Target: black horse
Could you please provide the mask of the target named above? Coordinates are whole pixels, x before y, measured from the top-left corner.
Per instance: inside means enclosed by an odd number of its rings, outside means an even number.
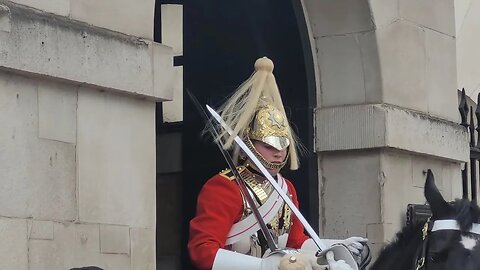
[[[425,223],[419,223],[406,226],[396,235],[396,239],[384,248],[375,263],[371,266],[370,270],[445,270],[480,270],[480,247],[479,243],[480,235],[480,225],[478,225],[480,214],[480,210],[476,203],[471,202],[467,199],[458,199],[453,203],[446,202],[435,185],[433,173],[428,169],[424,192],[432,213],[430,220]]]

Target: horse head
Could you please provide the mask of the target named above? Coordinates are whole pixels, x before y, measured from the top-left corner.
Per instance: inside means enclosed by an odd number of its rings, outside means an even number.
[[[416,270],[475,270],[480,269],[480,227],[479,223],[480,211],[476,203],[465,199],[458,199],[450,204],[445,200],[436,186],[433,173],[428,169],[425,185],[424,194],[432,212],[430,219],[424,223],[419,223],[404,227],[396,236],[395,240],[384,248],[376,261],[372,266],[371,270],[389,269]]]

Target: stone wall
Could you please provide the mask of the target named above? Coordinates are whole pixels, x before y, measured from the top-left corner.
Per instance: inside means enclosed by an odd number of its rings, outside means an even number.
[[[329,238],[353,235],[367,236],[375,251],[387,243],[404,223],[404,215],[408,203],[421,203],[425,202],[422,189],[426,170],[431,167],[446,198],[450,199],[461,195],[460,169],[461,163],[467,161],[469,150],[465,130],[458,126],[457,75],[454,5],[452,1],[378,0],[364,0],[316,1],[304,0],[304,7],[307,14],[317,66],[316,148],[319,154],[320,204],[320,234]]]
[[[155,269],[156,200],[155,195],[156,168],[155,125],[155,102],[173,99],[173,48],[153,42],[153,19],[154,1],[42,1],[28,0],[23,1],[0,1],[0,124],[0,224],[2,269],[56,269],[60,270],[93,265],[107,269]]]

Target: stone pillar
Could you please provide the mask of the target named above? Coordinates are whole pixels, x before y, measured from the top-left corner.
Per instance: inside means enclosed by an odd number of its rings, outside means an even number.
[[[173,52],[171,47],[153,42],[153,19],[154,1],[109,0],[105,1],[75,0],[26,0],[10,1],[0,0],[0,125],[0,235],[5,240],[0,244],[2,269],[49,269],[60,270],[93,265],[106,269],[155,269],[156,200],[155,195],[155,103],[173,99]]]
[[[304,0],[304,5],[309,18],[318,65],[318,105],[316,113],[316,149],[319,153],[319,162],[321,235],[331,238],[353,235],[367,236],[372,247],[377,250],[392,238],[395,232],[402,227],[407,203],[424,203],[422,187],[425,179],[424,171],[429,168],[433,170],[439,186],[447,199],[461,196],[460,164],[468,159],[469,149],[465,131],[457,123],[459,119],[457,108],[454,7],[452,1],[382,0],[361,1],[353,0],[325,1]]]

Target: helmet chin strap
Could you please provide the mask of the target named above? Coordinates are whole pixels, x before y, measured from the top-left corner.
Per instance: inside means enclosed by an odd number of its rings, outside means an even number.
[[[245,143],[247,146],[254,154],[260,161],[265,168],[271,170],[279,170],[283,168],[287,162],[288,158],[288,152],[287,150],[287,155],[282,163],[274,163],[270,162],[263,157],[257,150],[254,146],[250,138],[248,136],[245,141]]]

